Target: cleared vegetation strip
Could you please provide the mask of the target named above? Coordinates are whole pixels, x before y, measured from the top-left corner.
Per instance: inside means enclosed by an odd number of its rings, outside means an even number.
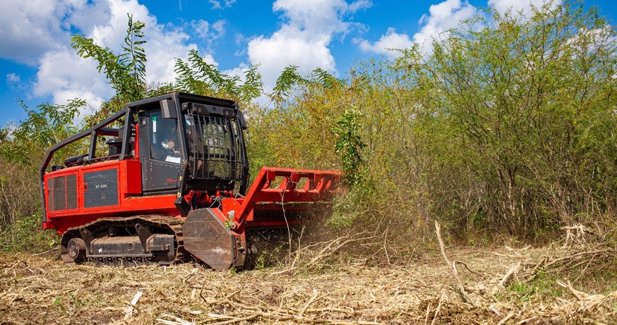
[[[328,241],[302,250],[303,259],[297,260],[292,273],[287,266],[237,273],[220,273],[197,268],[189,264],[171,267],[141,266],[126,268],[65,265],[50,257],[25,255],[0,255],[0,312],[8,323],[113,323],[185,325],[192,324],[300,323],[305,324],[349,324],[422,323],[427,324],[480,322],[510,324],[531,320],[537,322],[609,322],[616,317],[617,291],[588,293],[579,285],[564,280],[559,282],[542,274],[566,270],[563,265],[573,265],[603,252],[604,256],[616,256],[613,248],[587,246],[565,249],[557,247],[514,249],[470,249],[450,248],[446,256],[449,262],[443,263],[444,256],[438,250],[426,255],[420,261],[406,265],[375,266],[345,262],[344,255],[337,247],[349,239],[341,238],[335,243]],[[453,279],[450,255],[465,263],[472,272],[463,267],[456,272],[468,298],[461,298],[457,280]],[[563,294],[541,292],[546,285],[552,285],[555,290],[563,289]],[[474,300],[475,306],[468,303],[466,299]],[[496,286],[501,288],[497,293],[492,290]],[[569,278],[566,273],[559,273],[565,278]],[[590,266],[583,272],[591,272]]]

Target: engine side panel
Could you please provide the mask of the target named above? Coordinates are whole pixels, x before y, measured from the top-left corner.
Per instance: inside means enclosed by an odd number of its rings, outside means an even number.
[[[87,208],[107,206],[117,206],[119,194],[118,189],[118,168],[112,168],[106,170],[86,172],[83,173],[84,189],[84,207]]]
[[[141,162],[137,159],[128,159],[102,162],[90,165],[71,167],[48,173],[44,176],[44,188],[47,220],[43,224],[45,229],[54,229],[61,234],[69,228],[91,222],[100,218],[116,216],[127,216],[137,214],[155,214],[172,216],[179,215],[174,203],[176,196],[172,194],[143,196],[141,188]]]

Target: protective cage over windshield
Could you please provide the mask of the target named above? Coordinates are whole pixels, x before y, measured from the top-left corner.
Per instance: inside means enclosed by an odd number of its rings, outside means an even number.
[[[194,178],[201,179],[212,179],[236,181],[241,181],[242,177],[242,154],[237,125],[236,120],[231,118],[221,116],[200,114],[193,112],[189,112],[185,117],[189,143],[189,161],[191,174]]]

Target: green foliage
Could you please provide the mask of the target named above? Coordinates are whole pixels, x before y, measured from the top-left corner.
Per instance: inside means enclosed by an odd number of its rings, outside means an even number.
[[[148,89],[146,95],[146,97],[154,97],[170,93],[171,92],[179,91],[178,87],[175,84],[171,83],[164,83],[157,85],[157,87],[153,87]]]
[[[95,60],[98,64],[97,68],[99,72],[103,72],[113,88],[116,92],[113,98],[104,103],[98,113],[86,118],[86,125],[94,125],[124,106],[126,103],[144,98],[147,92],[146,75],[146,67],[147,57],[143,46],[146,43],[143,31],[145,24],[139,21],[133,21],[132,16],[129,14],[127,33],[124,41],[124,45],[120,54],[114,54],[111,49],[95,44],[93,39],[87,38],[80,35],[74,35],[72,38],[72,47],[76,49],[79,56],[86,59],[91,58]]]
[[[83,58],[91,58],[98,62],[97,68],[99,72],[103,71],[108,79],[112,84],[115,90],[119,93],[125,91],[123,88],[123,79],[127,77],[126,71],[119,65],[119,58],[108,47],[104,48],[94,43],[94,39],[86,38],[80,35],[74,35],[72,38],[72,47],[77,50],[77,54]]]
[[[294,86],[301,85],[308,85],[309,81],[301,75],[298,71],[298,66],[291,65],[284,68],[280,76],[278,77],[272,92],[270,96],[273,101],[278,104],[282,103],[284,99],[290,95]]]
[[[365,178],[356,179],[356,181],[344,196],[340,196],[335,198],[332,215],[326,220],[326,224],[336,229],[342,229],[351,227],[359,224],[362,228],[366,223],[373,224],[373,227],[378,226],[374,223],[379,215],[373,213],[376,199],[376,193],[375,188],[371,182],[367,182]]]
[[[348,81],[326,78],[320,70],[303,77],[294,66],[287,67],[280,76],[271,96],[277,107],[258,115],[251,130],[251,156],[275,165],[317,167],[333,164],[345,170],[348,183],[354,184],[348,195],[337,202],[333,223],[377,224],[404,233],[431,234],[432,219],[438,219],[462,239],[468,234],[508,234],[540,240],[563,224],[594,222],[597,216],[613,215],[617,204],[617,119],[616,74],[617,58],[615,30],[593,11],[587,11],[567,1],[563,6],[543,6],[527,18],[511,14],[475,18],[434,44],[432,52],[426,53],[415,47],[405,50],[394,64],[373,61],[355,66]]]
[[[20,235],[35,228],[40,228],[40,216],[39,167],[48,148],[58,142],[74,134],[77,130],[74,121],[80,110],[85,104],[84,100],[73,99],[66,105],[40,104],[37,109],[31,109],[22,103],[22,108],[27,112],[27,118],[18,124],[1,129],[0,148],[0,179],[0,232],[10,228],[9,232],[3,235],[12,249],[40,246],[37,237],[45,242],[44,236],[39,238],[40,231],[33,232],[38,236],[11,237],[16,231]],[[55,156],[56,164],[69,156],[73,155],[82,148],[77,144],[65,148]],[[36,218],[37,222],[36,227],[29,228]]]
[[[340,156],[342,168],[344,173],[344,177],[348,185],[354,185],[362,180],[362,176],[360,169],[363,160],[362,155],[362,151],[366,146],[360,137],[359,133],[358,116],[359,113],[353,110],[345,110],[337,121],[337,127],[333,130],[337,137],[335,148],[335,152]]]
[[[303,94],[309,91],[318,91],[331,88],[338,86],[342,86],[343,81],[336,78],[326,70],[319,68],[314,69],[310,75],[306,76],[302,76],[298,71],[298,66],[291,65],[284,68],[277,80],[273,89],[269,96],[274,103],[278,105],[283,105],[286,100],[290,99],[291,95],[296,94]]]
[[[255,174],[261,166],[280,166],[304,168],[320,168],[331,169],[338,166],[337,157],[334,151],[336,140],[333,131],[336,126],[336,122],[346,104],[335,103],[336,98],[340,98],[344,89],[344,82],[336,79],[323,70],[316,70],[308,76],[300,76],[295,66],[288,66],[278,79],[273,93],[269,96],[274,99],[275,108],[267,108],[253,107],[249,112],[249,129],[247,133],[249,158],[251,163],[251,175]]]
[[[74,99],[65,105],[40,104],[36,110],[30,109],[20,101],[22,108],[27,112],[27,118],[13,128],[9,127],[4,127],[0,133],[5,135],[0,140],[0,157],[12,162],[28,165],[34,162],[39,163],[42,158],[42,154],[52,145],[68,137],[76,132],[77,128],[74,124],[74,120],[79,114],[80,109],[85,106],[85,100]]]
[[[257,70],[257,66],[250,66],[244,73],[244,82],[240,85],[238,90],[239,98],[243,103],[248,103],[262,95],[263,89],[262,90],[263,85],[261,76]]]
[[[343,81],[335,77],[327,71],[321,68],[317,68],[312,71],[311,77],[312,84],[316,84],[323,88],[328,89],[341,85]]]
[[[0,240],[3,244],[0,249],[2,252],[40,252],[48,250],[55,247],[59,244],[57,236],[53,232],[41,230],[41,217],[40,213],[30,215],[24,216],[18,219],[5,230],[0,233]]]
[[[527,282],[516,281],[506,288],[515,296],[513,297],[517,302],[524,303],[533,303],[533,300],[540,300],[561,297],[565,294],[564,288],[557,284],[558,279],[554,276],[551,276],[541,272],[531,281]]]
[[[72,46],[77,50],[77,54],[83,58],[93,58],[98,64],[97,68],[99,72],[104,72],[107,78],[116,92],[116,97],[128,102],[143,98],[146,88],[145,77],[146,71],[145,67],[146,59],[146,55],[143,46],[145,43],[143,31],[145,24],[139,21],[133,22],[132,15],[128,15],[128,27],[123,48],[123,52],[117,55],[112,52],[110,48],[104,48],[94,43],[94,40],[78,35],[72,36]]]
[[[244,103],[249,103],[261,95],[262,89],[261,75],[257,71],[255,66],[248,68],[244,73],[244,83],[239,76],[230,76],[219,71],[215,65],[206,62],[206,58],[201,57],[197,50],[192,49],[186,62],[181,58],[176,59],[175,70],[177,74],[176,83],[180,89],[186,92],[208,96],[228,98],[238,100]]]
[[[146,42],[144,38],[143,28],[145,28],[145,24],[139,21],[133,22],[131,14],[129,16],[127,34],[124,41],[123,52],[118,57],[118,63],[127,73],[129,77],[124,81],[128,84],[123,87],[124,88],[130,100],[135,100],[142,99],[145,93],[146,85],[145,79],[146,73],[146,55],[143,46]]]
[[[398,65],[415,67],[406,77],[426,99],[421,104],[436,122],[449,129],[435,132],[447,136],[444,140],[455,144],[461,155],[435,157],[448,162],[440,172],[452,173],[457,166],[468,167],[467,178],[482,187],[468,190],[483,193],[446,193],[455,202],[476,201],[467,207],[444,210],[437,214],[453,219],[456,215],[483,216],[479,220],[482,224],[506,229],[511,233],[533,233],[540,228],[553,227],[557,224],[577,222],[582,214],[594,209],[604,209],[615,204],[615,170],[613,161],[617,147],[617,139],[612,131],[617,124],[614,112],[615,98],[610,95],[616,84],[614,76],[615,50],[614,31],[593,14],[573,9],[568,5],[552,9],[548,6],[538,11],[528,22],[509,15],[493,17],[495,26],[477,30],[471,29],[451,36],[444,42],[434,44],[434,53],[426,59],[419,56],[403,57]],[[474,221],[468,219],[464,226],[473,226]],[[435,146],[443,148],[446,144],[435,142]],[[443,193],[439,193],[438,201],[443,199]],[[427,136],[437,135],[431,131]]]

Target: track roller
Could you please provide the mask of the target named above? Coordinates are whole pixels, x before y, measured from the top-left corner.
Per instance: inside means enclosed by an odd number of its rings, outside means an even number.
[[[86,245],[83,239],[76,237],[68,241],[67,248],[67,254],[70,259],[75,263],[81,263],[85,261],[87,252],[86,251]]]

